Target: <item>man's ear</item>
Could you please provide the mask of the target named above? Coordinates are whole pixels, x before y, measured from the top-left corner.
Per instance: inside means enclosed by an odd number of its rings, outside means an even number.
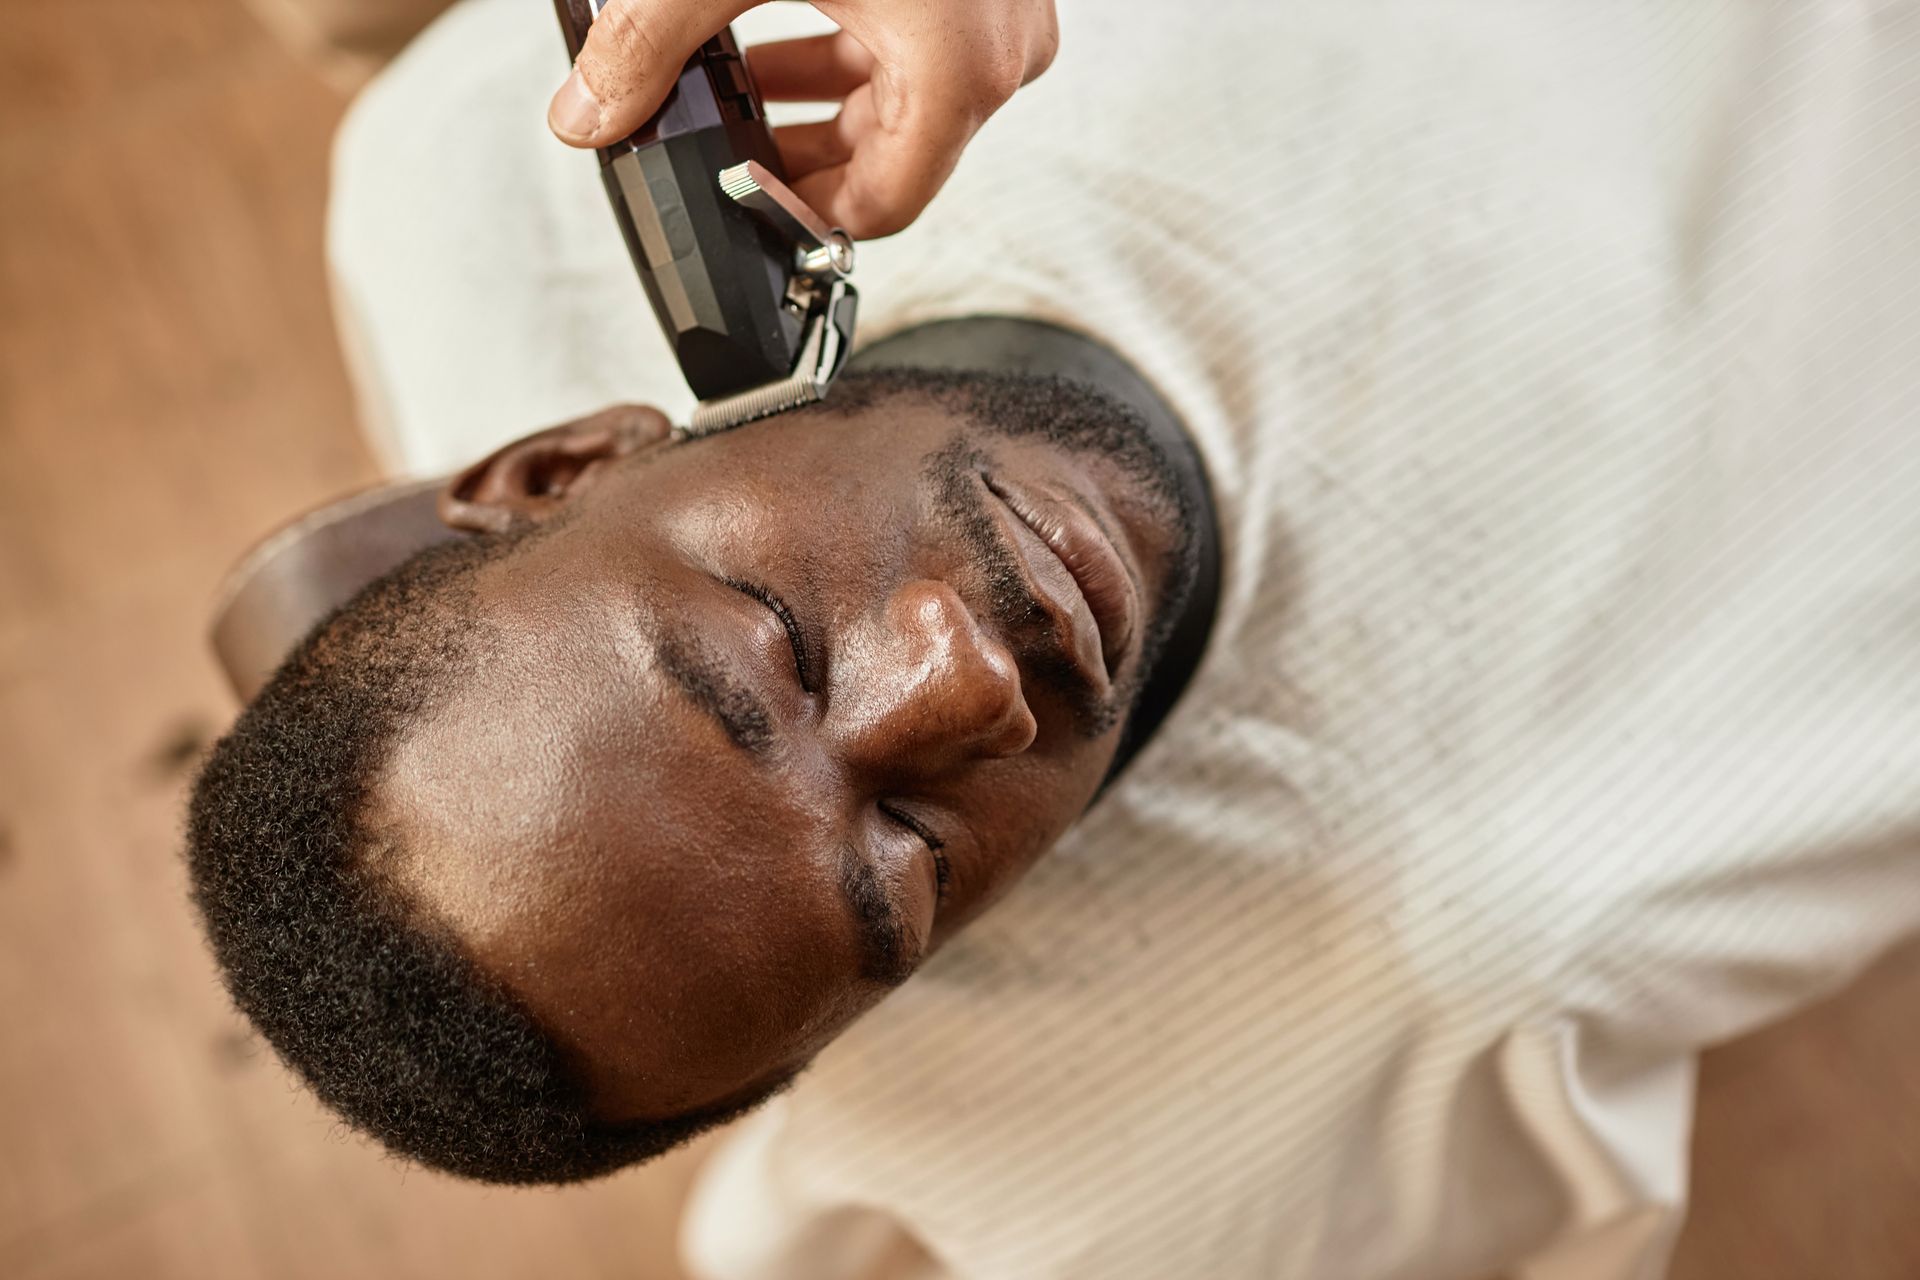
[[[614,405],[588,416],[524,437],[502,448],[455,476],[438,495],[438,514],[445,525],[471,532],[502,532],[520,520],[544,521],[592,485],[614,460],[667,441],[672,426],[662,412],[646,405]]]

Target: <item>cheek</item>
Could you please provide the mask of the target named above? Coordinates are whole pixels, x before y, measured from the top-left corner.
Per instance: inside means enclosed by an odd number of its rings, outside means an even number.
[[[596,1059],[637,1073],[626,1086],[645,1089],[631,1099],[652,1114],[667,1114],[724,1097],[805,1059],[862,1009],[856,965],[832,885],[810,869],[810,859],[735,822],[699,842],[666,847],[649,841],[619,850],[605,882],[595,888],[593,927],[574,930],[571,961],[543,964],[544,973],[567,975],[565,984],[547,993],[549,1005],[582,1010],[581,1033]]]
[[[971,797],[969,826],[978,833],[975,856],[956,868],[956,874],[970,880],[968,897],[979,894],[981,907],[1001,896],[1044,855],[1078,819],[1098,782],[1098,773],[1082,778],[1084,770],[1066,762],[1023,761],[978,780]],[[969,901],[969,917],[977,908]]]

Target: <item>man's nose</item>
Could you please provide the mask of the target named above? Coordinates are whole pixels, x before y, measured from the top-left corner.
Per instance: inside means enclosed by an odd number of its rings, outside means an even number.
[[[1022,693],[1017,663],[1003,643],[984,630],[947,583],[919,578],[897,588],[849,640],[842,660],[836,663],[830,700],[836,745],[845,764],[866,771],[927,777],[973,759],[1015,756],[1032,744],[1038,727]]]

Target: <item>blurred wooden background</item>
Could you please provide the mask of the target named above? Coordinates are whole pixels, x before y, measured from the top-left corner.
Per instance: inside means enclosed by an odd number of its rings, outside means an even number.
[[[320,253],[326,153],[343,100],[280,48],[235,0],[99,0],[88,6],[10,3],[0,28],[0,1276],[21,1280],[138,1277],[673,1277],[673,1218],[695,1156],[566,1193],[486,1190],[399,1168],[328,1122],[226,1008],[186,906],[176,844],[184,783],[197,753],[232,712],[203,647],[202,628],[219,575],[247,542],[293,512],[372,478],[330,328]],[[1675,1270],[1688,1280],[1912,1280],[1920,1271],[1920,963],[1912,956],[1794,1024],[1712,1054],[1704,1074],[1695,1211]]]

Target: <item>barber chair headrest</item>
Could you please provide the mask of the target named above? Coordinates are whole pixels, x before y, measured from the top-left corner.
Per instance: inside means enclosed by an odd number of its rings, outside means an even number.
[[[231,687],[243,702],[250,701],[312,627],[364,587],[425,547],[464,535],[440,522],[435,508],[441,480],[383,485],[322,506],[276,531],[257,544],[226,577],[214,614],[210,638],[218,661]]]

